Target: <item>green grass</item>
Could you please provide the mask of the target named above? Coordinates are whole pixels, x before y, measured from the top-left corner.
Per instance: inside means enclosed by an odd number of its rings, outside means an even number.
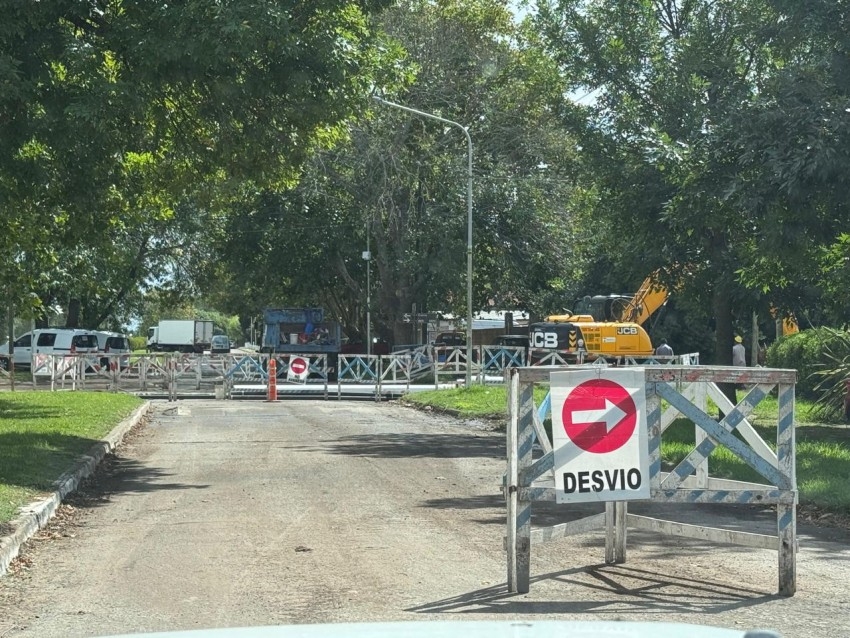
[[[31,500],[40,493],[51,490],[53,482],[74,464],[74,460],[105,435],[122,419],[143,402],[134,396],[119,394],[74,392],[21,392],[0,392],[0,523],[7,522],[14,516],[18,508]]]
[[[796,430],[797,480],[801,503],[850,515],[850,428],[825,424],[806,424],[798,422]],[[662,462],[666,469],[674,466],[684,458],[694,446],[694,425],[683,419],[678,419],[662,435]],[[725,448],[717,447],[709,458],[709,474],[714,477],[765,483],[765,479]],[[775,450],[776,426],[763,425],[758,418],[753,425],[762,438]]]
[[[801,504],[813,506],[850,516],[850,426],[813,422],[816,407],[813,402],[797,400],[795,408],[797,452],[797,479]],[[463,417],[506,418],[506,389],[502,386],[476,386],[469,390],[463,388],[410,394],[406,398],[415,403],[456,411]],[[672,468],[694,448],[694,425],[685,419],[678,419],[662,435],[662,462],[666,470]],[[725,448],[717,447],[709,458],[709,472],[712,477],[764,483],[765,479]],[[757,406],[752,419],[753,427],[771,447],[775,448],[778,403],[775,397],[768,396]],[[538,406],[548,390],[544,387],[535,387],[535,402]]]
[[[430,406],[437,409],[450,410],[463,417],[474,418],[498,418],[507,415],[507,400],[505,386],[491,386],[475,385],[470,388],[458,388],[454,389],[425,391],[408,394],[405,398],[411,402],[424,406]],[[548,388],[535,387],[535,402],[539,404],[544,399]]]

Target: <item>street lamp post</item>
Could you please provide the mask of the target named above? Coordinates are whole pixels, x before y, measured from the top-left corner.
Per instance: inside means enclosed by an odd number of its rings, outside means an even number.
[[[472,210],[473,206],[472,191],[473,161],[473,147],[471,138],[466,127],[457,122],[429,113],[395,103],[373,95],[374,100],[384,105],[400,109],[419,116],[439,121],[458,128],[464,133],[468,147],[467,201],[467,318],[466,341],[466,388],[472,387],[472,373],[471,369],[472,363],[472,272]]]
[[[362,257],[366,261],[367,275],[366,298],[366,326],[367,356],[371,356],[372,351],[371,328],[371,265],[370,236],[370,226],[367,220],[366,227],[366,251],[363,252]]]

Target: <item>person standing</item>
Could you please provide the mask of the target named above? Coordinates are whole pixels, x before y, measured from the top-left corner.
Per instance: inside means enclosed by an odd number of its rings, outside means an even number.
[[[732,349],[732,365],[737,366],[746,367],[746,351],[743,344],[743,340],[741,336],[735,336],[735,343]]]
[[[674,352],[671,346],[669,346],[666,339],[662,339],[659,345],[655,350],[655,355],[659,356],[670,357],[674,356]]]

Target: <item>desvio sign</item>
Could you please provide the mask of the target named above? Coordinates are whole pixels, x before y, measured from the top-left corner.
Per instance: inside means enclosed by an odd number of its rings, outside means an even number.
[[[648,446],[646,421],[644,372],[642,368],[616,369],[600,368],[595,370],[579,370],[554,372],[550,375],[556,499],[560,503],[615,501],[650,498]]]

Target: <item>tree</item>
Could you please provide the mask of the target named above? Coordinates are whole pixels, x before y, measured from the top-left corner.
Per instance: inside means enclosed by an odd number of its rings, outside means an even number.
[[[600,191],[596,212],[605,218],[608,236],[602,240],[614,253],[613,261],[618,271],[639,278],[661,266],[687,306],[710,309],[715,331],[715,363],[730,364],[733,333],[754,310],[769,305],[762,290],[753,287],[741,272],[751,258],[757,219],[744,213],[729,196],[730,181],[738,170],[738,156],[729,152],[725,129],[789,59],[786,46],[771,46],[770,29],[780,18],[773,3],[763,0],[634,0],[615,3],[566,0],[541,3],[536,24],[572,89],[594,97],[589,106],[564,106],[564,118],[580,137],[589,177]]]
[[[52,273],[54,266],[112,246],[117,230],[131,229],[139,241],[129,255],[145,252],[148,219],[170,222],[173,203],[210,187],[230,193],[243,181],[275,186],[293,179],[311,143],[333,141],[339,133],[339,124],[371,85],[378,58],[365,17],[386,3],[379,0],[310,2],[251,0],[235,3],[67,3],[54,1],[32,3],[0,2],[4,23],[0,40],[0,250],[14,258],[0,262],[0,283],[20,302],[29,290],[65,288],[70,299],[86,296],[64,286],[62,273]],[[127,272],[144,281],[143,269],[133,267],[131,256]]]
[[[271,303],[314,304],[318,299],[344,322],[352,337],[362,332],[365,306],[365,263],[361,257],[369,236],[375,280],[373,317],[383,333],[402,343],[414,338],[400,319],[413,308],[465,314],[466,177],[467,143],[460,131],[391,108],[376,106],[350,122],[348,140],[335,148],[317,150],[297,186],[282,193],[260,192],[230,218],[220,246],[221,265],[210,278],[231,282],[233,304],[255,308]],[[383,86],[392,100],[468,125],[474,144],[474,309],[498,306],[541,310],[579,277],[588,225],[573,222],[585,212],[587,194],[575,195],[571,169],[576,147],[557,122],[552,110],[559,100],[557,71],[526,39],[528,34],[519,30],[504,2],[484,0],[473,2],[406,2],[380,16],[387,50],[406,52]]]
[[[736,160],[736,170],[727,183],[728,198],[753,221],[755,230],[748,255],[740,270],[746,283],[763,291],[782,294],[773,302],[783,310],[795,310],[801,322],[843,325],[847,317],[848,247],[846,228],[850,182],[847,177],[850,166],[850,126],[847,122],[848,84],[850,77],[850,39],[841,25],[846,10],[836,3],[812,2],[802,7],[795,3],[778,1],[771,3],[782,18],[775,27],[774,40],[788,52],[788,63],[776,72],[754,97],[720,131],[723,142]]]

